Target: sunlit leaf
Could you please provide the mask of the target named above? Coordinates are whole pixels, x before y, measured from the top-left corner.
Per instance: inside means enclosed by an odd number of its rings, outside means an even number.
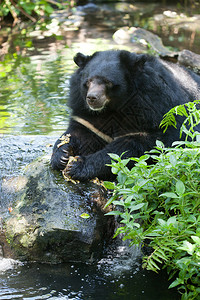
[[[163,196],[171,198],[176,198],[180,197],[176,194],[172,192],[167,192],[165,193],[164,193],[160,195],[159,196],[159,197]]]
[[[90,215],[88,213],[84,213],[80,215],[81,218],[86,219],[90,218]]]
[[[114,182],[104,181],[104,186],[108,189],[114,189],[115,187],[115,183]]]
[[[178,180],[176,184],[176,191],[179,196],[182,196],[183,195],[185,191],[185,187],[184,183],[180,180]]]

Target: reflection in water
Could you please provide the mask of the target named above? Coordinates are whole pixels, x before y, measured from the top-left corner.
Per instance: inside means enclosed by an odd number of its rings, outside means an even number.
[[[158,275],[141,269],[139,260],[135,259],[130,268],[129,261],[132,257],[131,253],[124,252],[124,248],[119,257],[115,257],[116,253],[112,254],[104,258],[104,262],[100,268],[95,264],[91,265],[77,264],[46,265],[36,264],[26,264],[16,267],[12,270],[8,270],[0,274],[0,299],[74,299],[86,300],[90,299],[95,300],[109,300],[113,299],[118,300],[170,300],[177,300],[177,294],[167,289],[167,281],[163,274]],[[106,267],[107,260],[109,265],[110,272]],[[120,271],[116,269],[120,265]]]
[[[19,261],[13,259],[5,258],[1,258],[0,256],[0,274],[2,274],[8,270],[14,269],[16,265],[21,265],[23,264]]]
[[[0,122],[0,133],[31,134],[46,134],[63,129],[63,122],[66,127],[66,119],[68,114],[66,110],[66,102],[70,69],[66,71],[65,64],[59,56],[53,61],[41,63],[41,61],[34,61],[34,59],[23,60],[25,59],[20,56],[16,58],[18,67],[9,73],[7,77],[1,79],[0,108],[1,121]]]

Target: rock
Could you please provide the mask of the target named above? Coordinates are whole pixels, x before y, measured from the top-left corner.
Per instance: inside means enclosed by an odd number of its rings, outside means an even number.
[[[49,165],[49,156],[43,156],[43,157],[28,165],[23,174],[14,180],[3,182],[2,189],[4,193],[13,191],[16,200],[10,212],[10,217],[4,220],[3,225],[5,235],[11,251],[13,252],[13,258],[23,260],[54,263],[72,261],[88,262],[99,256],[103,247],[105,242],[112,236],[114,227],[114,222],[112,217],[105,216],[105,212],[103,208],[106,202],[106,191],[102,186],[92,183],[76,185],[65,181],[60,173],[53,171]],[[0,236],[0,245],[3,245],[4,256],[7,257],[5,241],[3,243]],[[85,215],[87,219],[83,218]]]
[[[82,6],[78,6],[76,9],[81,11],[85,13],[85,14],[92,13],[98,13],[100,11],[100,7],[97,5],[93,3],[88,3]]]
[[[171,51],[163,45],[161,38],[154,34],[144,29],[140,28],[133,27],[127,28],[129,27],[123,27],[114,33],[113,38],[116,43],[121,44],[125,44],[130,42],[135,43],[139,43],[143,45],[146,49],[152,48],[153,51],[163,57],[173,57],[177,55],[177,53],[172,51]]]
[[[200,55],[194,53],[188,50],[183,50],[179,53],[178,58],[178,60],[179,64],[183,65],[187,67],[190,67],[197,70],[198,72],[200,69]]]
[[[124,27],[119,29],[113,34],[113,37],[114,41],[118,44],[126,44],[130,42],[130,29],[128,27]]]
[[[133,42],[139,40],[145,40],[150,46],[156,52],[161,56],[163,57],[168,56],[173,56],[176,54],[164,46],[160,37],[142,28],[136,28],[132,27],[131,41]]]

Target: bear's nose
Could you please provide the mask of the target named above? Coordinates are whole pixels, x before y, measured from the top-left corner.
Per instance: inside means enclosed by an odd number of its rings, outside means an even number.
[[[94,103],[97,99],[98,101],[98,95],[96,94],[88,94],[87,97],[87,101],[90,103]]]

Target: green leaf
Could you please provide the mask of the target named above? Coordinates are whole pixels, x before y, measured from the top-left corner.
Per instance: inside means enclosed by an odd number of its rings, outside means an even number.
[[[90,218],[90,215],[86,213],[84,213],[80,215],[81,218],[86,219]]]
[[[164,148],[164,146],[163,142],[162,142],[158,140],[156,140],[156,144],[157,148],[162,149]]]
[[[109,206],[114,200],[115,199],[117,199],[115,197],[111,197],[106,203],[104,207],[105,208]]]
[[[180,180],[178,180],[176,184],[176,191],[179,196],[182,196],[183,195],[185,191],[185,187],[184,183]]]
[[[140,203],[136,205],[130,207],[130,212],[132,212],[138,210],[144,206],[146,204],[144,203]]]
[[[184,284],[184,281],[181,279],[179,278],[175,278],[177,279],[171,283],[169,287],[169,288],[173,288],[181,284]]]
[[[167,251],[172,253],[176,252],[174,250],[166,246],[163,246],[162,244],[162,249],[166,251],[167,253]]]
[[[109,155],[113,160],[117,161],[121,161],[121,159],[117,154],[109,153]]]
[[[199,245],[200,247],[200,237],[196,236],[191,236],[191,237],[195,243]]]
[[[134,195],[129,195],[131,196],[126,197],[124,204],[125,202],[125,204],[129,204],[133,201],[134,197]]]
[[[179,247],[178,248],[178,249],[186,251],[188,254],[192,255],[196,246],[195,244],[191,244],[191,243],[185,240],[184,242],[183,240],[183,245]]]
[[[159,256],[158,256],[154,254],[154,258],[153,256],[154,260],[155,260],[160,263],[162,263],[162,261]]]
[[[151,260],[150,258],[147,262],[147,270],[151,270],[156,272],[161,269],[159,267],[158,265],[157,265],[155,261],[151,258]]]
[[[121,162],[123,166],[126,166],[130,160],[130,158],[126,158],[128,159],[123,159]]]
[[[117,174],[119,170],[119,168],[113,166],[111,169],[111,170],[113,174]]]
[[[165,226],[166,225],[166,221],[162,219],[158,219],[158,221],[161,226]]]
[[[140,228],[142,226],[138,223],[134,222],[131,224],[135,227]]]
[[[120,171],[119,170],[117,178],[118,182],[122,185],[124,184],[127,178],[127,175]]]
[[[147,232],[146,237],[157,237],[161,236],[161,234],[154,231],[150,233],[148,233]]]
[[[163,196],[171,198],[175,198],[173,199],[178,198],[180,197],[176,194],[171,192],[167,192],[165,193],[164,193],[160,195],[159,196],[159,197]]]
[[[114,215],[115,216],[120,215],[123,213],[119,211],[112,211],[105,214],[108,215]]]
[[[167,221],[167,225],[173,224],[174,226],[176,222],[177,224],[176,216],[172,216],[174,217],[170,217]]]
[[[104,186],[108,189],[115,189],[115,183],[108,181],[104,181]]]
[[[137,185],[141,187],[145,186],[150,180],[148,179],[140,179],[142,180],[138,180]]]
[[[45,11],[49,14],[51,14],[53,12],[53,8],[49,5],[46,4],[45,7]]]
[[[0,77],[6,77],[7,74],[5,73],[7,72],[1,71],[0,72]]]
[[[168,258],[165,253],[161,248],[158,248],[156,252],[157,256],[161,257],[163,259],[161,260],[168,261]]]
[[[175,155],[170,155],[169,160],[173,167],[175,167],[177,163],[177,160]]]
[[[116,201],[113,201],[114,206],[115,205],[124,206],[124,202],[122,201],[114,200]]]

